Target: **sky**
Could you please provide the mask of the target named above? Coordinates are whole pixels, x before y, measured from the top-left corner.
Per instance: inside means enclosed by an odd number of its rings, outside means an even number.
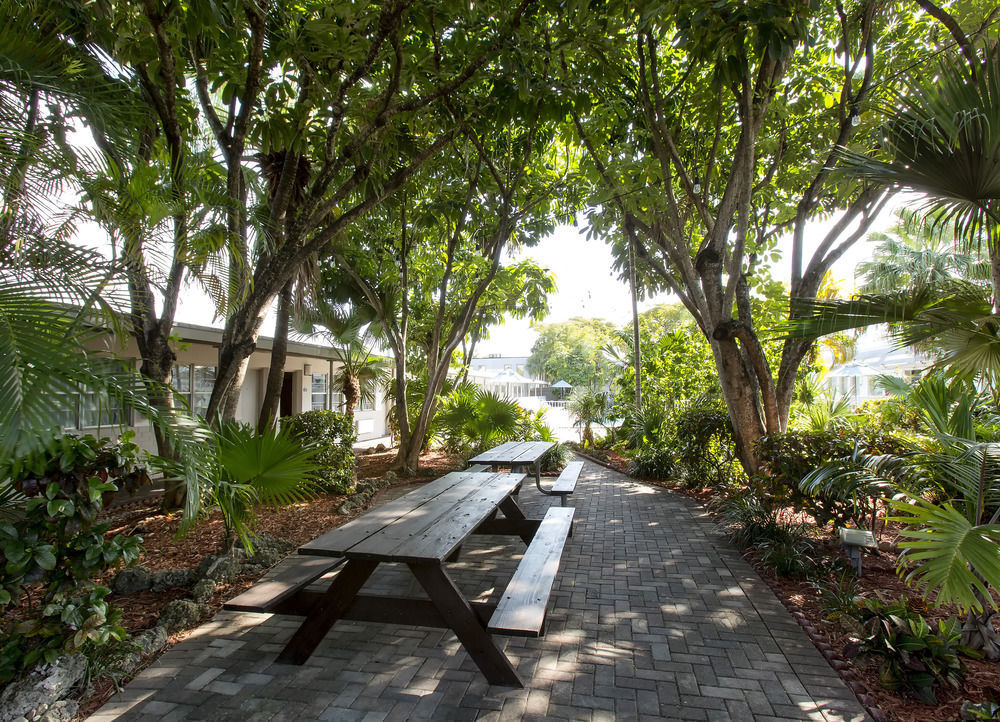
[[[560,226],[534,248],[526,249],[515,258],[529,257],[553,272],[557,280],[557,293],[550,298],[550,312],[542,324],[562,322],[574,317],[599,318],[621,325],[631,320],[631,305],[628,284],[619,280],[614,270],[610,247],[600,240],[586,240],[586,227],[581,223],[580,227]],[[527,321],[508,319],[504,324],[491,330],[489,339],[479,342],[477,354],[500,354],[506,356],[528,356],[539,333]],[[857,264],[870,257],[872,244],[861,239],[834,266],[834,275],[845,295],[854,290],[854,271]],[[790,278],[788,238],[778,241],[784,252],[782,258],[772,268],[772,276],[787,283]],[[903,197],[874,222],[869,232],[884,231],[895,223],[892,210],[913,199]],[[678,302],[672,294],[664,293],[639,303],[639,312],[660,304]],[[818,240],[833,223],[832,219],[809,225],[806,236]],[[811,250],[807,241],[806,258]]]

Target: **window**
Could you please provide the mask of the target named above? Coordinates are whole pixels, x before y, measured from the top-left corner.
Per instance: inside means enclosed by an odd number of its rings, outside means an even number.
[[[328,401],[327,390],[327,374],[311,374],[311,410],[326,410]]]
[[[179,396],[183,397],[194,413],[204,416],[207,411],[216,377],[216,366],[181,365],[174,367],[173,380],[173,385]]]
[[[358,406],[357,410],[362,412],[367,411],[374,411],[374,405],[371,400],[366,399],[363,397],[358,399]]]
[[[120,400],[113,399],[102,393],[85,390],[77,393],[59,393],[62,415],[61,424],[64,429],[88,429],[129,425],[132,423],[132,413]]]

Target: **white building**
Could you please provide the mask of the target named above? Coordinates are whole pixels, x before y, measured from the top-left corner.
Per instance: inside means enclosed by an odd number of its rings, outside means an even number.
[[[871,399],[884,398],[889,394],[878,386],[877,377],[881,375],[895,376],[909,380],[921,374],[934,360],[910,347],[898,349],[889,341],[883,337],[874,340],[863,337],[858,344],[858,351],[850,362],[833,367],[824,379],[824,383],[834,395],[846,396],[850,400],[852,407],[856,407]]]
[[[343,410],[343,397],[330,383],[338,365],[329,346],[308,342],[290,341],[279,405],[279,416],[284,417],[310,410]],[[202,413],[206,410],[214,383],[222,330],[210,327],[178,323],[174,327],[177,357],[172,384],[194,411]],[[122,426],[135,429],[137,443],[146,450],[155,451],[155,441],[149,421],[130,410],[100,409],[92,398],[84,394],[68,405],[64,425],[67,430],[99,436],[113,434]],[[236,421],[256,425],[265,390],[273,339],[262,336],[250,358],[236,413]],[[387,436],[386,413],[389,405],[380,393],[375,404],[360,402],[354,416],[359,443]],[[121,358],[139,364],[139,353],[134,339],[130,338],[124,346],[107,349]]]

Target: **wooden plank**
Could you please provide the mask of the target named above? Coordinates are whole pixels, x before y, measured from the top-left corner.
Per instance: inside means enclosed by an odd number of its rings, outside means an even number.
[[[442,493],[466,480],[465,472],[453,472],[380,507],[375,508],[356,519],[329,531],[299,548],[298,554],[332,556],[340,556],[354,546],[382,530],[386,526],[404,517],[438,497]]]
[[[488,625],[489,631],[524,636],[537,636],[541,634],[544,624],[548,602],[559,565],[563,548],[571,527],[574,509],[565,507],[552,507],[548,511],[526,552]]]
[[[405,518],[399,520],[351,549],[347,556],[354,558],[365,558],[414,563],[444,560],[468,537],[483,520],[487,519],[523,478],[522,474],[473,474],[472,482],[450,489]]]
[[[578,461],[568,463],[554,484],[550,492],[552,494],[573,494],[580,474],[585,462]]]
[[[308,615],[277,658],[278,663],[303,664],[310,656],[323,639],[328,631],[351,605],[358,592],[378,565],[378,562],[352,559],[348,561],[327,590],[309,610]]]
[[[516,450],[516,454],[511,456],[510,462],[516,464],[533,464],[540,460],[547,452],[555,446],[555,442],[526,442],[526,446]]]
[[[511,450],[524,442],[505,442],[505,443],[486,451],[470,459],[469,463],[493,464],[497,462],[506,462],[510,455]]]
[[[339,619],[377,623],[388,623],[437,628],[450,628],[448,621],[442,617],[433,603],[428,598],[418,597],[358,593],[353,602]],[[322,596],[322,592],[304,590],[295,600],[298,604],[280,608],[280,613],[295,616],[305,616],[311,608]],[[496,608],[496,603],[476,601],[470,601],[470,605],[480,622],[485,627]]]
[[[292,555],[282,560],[252,587],[223,605],[224,609],[236,611],[264,612],[271,611],[284,600],[294,595],[309,584],[344,561],[343,559],[333,559]]]
[[[468,467],[465,471],[469,473],[488,473],[490,470],[490,466],[483,464],[479,464]]]

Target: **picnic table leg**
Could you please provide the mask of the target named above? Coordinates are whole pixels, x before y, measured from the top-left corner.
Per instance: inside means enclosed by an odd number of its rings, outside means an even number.
[[[409,567],[444,619],[448,621],[451,628],[489,682],[493,684],[522,688],[523,684],[507,657],[496,647],[490,634],[479,620],[469,602],[439,564],[416,564],[410,563]]]
[[[277,662],[301,665],[308,659],[333,625],[350,607],[359,591],[377,566],[379,562],[367,560],[349,559],[328,589],[309,612],[305,619],[277,658]]]
[[[511,495],[500,502],[499,508],[507,519],[519,522],[524,521],[528,521],[523,511]],[[534,536],[534,532],[523,531],[518,534],[525,544],[530,544]]]

